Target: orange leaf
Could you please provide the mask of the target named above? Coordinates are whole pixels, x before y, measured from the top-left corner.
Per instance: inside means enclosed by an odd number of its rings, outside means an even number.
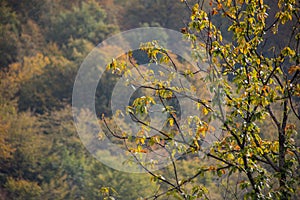
[[[288,69],[288,73],[291,74],[292,74],[298,70],[300,70],[300,65],[296,65],[298,66],[292,66]]]
[[[218,14],[218,11],[214,8],[212,11],[212,15],[214,15]]]
[[[219,10],[221,10],[223,6],[221,3],[218,3],[217,8]]]
[[[240,146],[236,145],[234,148],[234,150],[239,151],[240,150]]]
[[[188,31],[186,27],[182,28],[181,29],[181,33],[185,34],[189,32]]]

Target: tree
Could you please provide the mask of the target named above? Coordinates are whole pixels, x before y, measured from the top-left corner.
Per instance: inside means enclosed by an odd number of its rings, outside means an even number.
[[[1,38],[7,38],[4,40],[2,39],[0,42],[0,48],[1,46],[0,54],[1,52],[0,60],[0,64],[1,68],[5,67],[9,64],[16,61],[17,49],[18,45],[17,40],[18,42],[19,28],[19,22],[16,16],[16,13],[9,7],[5,1],[1,1],[0,4],[0,14],[1,18],[0,29]]]
[[[189,12],[185,9],[185,5],[178,1],[166,0],[157,0],[149,2],[142,0],[132,0],[128,1],[122,1],[119,3],[124,4],[124,9],[119,12],[122,14],[118,14],[117,17],[121,25],[122,23],[122,28],[128,29],[135,28],[139,27],[145,24],[152,26],[156,26],[158,25],[166,28],[170,28],[179,30],[186,22],[189,16]]]
[[[113,136],[122,140],[125,148],[131,153],[134,160],[140,165],[158,182],[166,187],[146,199],[154,199],[166,195],[172,195],[180,199],[196,199],[200,198],[209,199],[209,192],[204,185],[192,184],[193,180],[203,174],[213,173],[218,177],[232,179],[235,186],[228,184],[225,188],[223,197],[230,199],[234,198],[259,199],[296,199],[299,188],[299,137],[297,133],[299,129],[299,106],[298,108],[300,85],[300,42],[299,17],[300,5],[298,1],[292,0],[279,0],[276,5],[273,1],[253,0],[216,0],[209,1],[206,8],[203,0],[191,6],[188,1],[183,1],[191,13],[188,25],[182,29],[185,37],[192,44],[195,61],[200,62],[204,59],[210,64],[206,70],[191,71],[184,67],[180,67],[180,59],[156,42],[151,42],[141,45],[141,50],[146,52],[153,63],[165,64],[174,76],[165,73],[166,79],[153,79],[153,72],[145,66],[140,68],[140,72],[148,85],[137,85],[150,90],[147,94],[134,99],[132,105],[128,106],[127,111],[133,121],[142,126],[135,138],[131,137],[129,133],[121,133],[111,128],[104,117],[103,122]],[[170,83],[177,74],[181,74],[196,82],[202,81],[196,74],[206,76],[202,79],[209,84],[214,98],[206,99],[187,95],[184,91],[191,91],[186,87],[171,87]],[[139,160],[138,156],[158,146],[165,151],[172,167],[168,173],[164,170],[154,173],[149,166]],[[194,101],[195,108],[202,112],[201,116],[195,115],[187,117],[185,124],[179,124],[179,110],[167,103],[167,99],[182,95]],[[198,165],[196,173],[182,177],[175,158],[178,152],[188,155],[191,162],[200,152],[203,157],[203,164]],[[165,123],[166,129],[158,130],[150,125],[145,116],[149,113],[150,106],[158,102],[163,105],[163,109],[169,116]],[[222,122],[221,129],[222,133],[212,145],[207,148],[200,142],[212,134],[213,127],[208,123],[216,119]],[[129,59],[127,63],[116,61],[108,65],[108,69],[114,72],[118,71],[122,74],[131,70],[132,58],[129,53]],[[268,38],[285,35],[279,44]],[[213,23],[217,19],[221,19],[225,22],[221,28]],[[147,130],[157,131],[154,136],[147,135]],[[219,105],[225,104],[225,109],[214,109]],[[188,135],[193,135],[188,142],[184,138]],[[228,31],[227,37],[223,40],[223,34]],[[183,139],[175,138],[179,134]]]
[[[106,22],[107,20],[105,11],[101,7],[96,1],[90,1],[86,2],[82,2],[79,6],[73,6],[71,10],[67,10],[60,13],[59,15],[52,18],[52,25],[48,31],[47,36],[50,40],[54,41],[60,45],[67,44],[70,38],[77,39],[85,39],[97,44],[101,41],[108,35],[116,31],[117,31],[118,27],[112,24],[107,24]]]

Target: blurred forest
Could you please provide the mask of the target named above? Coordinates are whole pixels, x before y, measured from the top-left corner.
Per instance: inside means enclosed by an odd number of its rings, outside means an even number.
[[[0,175],[0,200],[13,199],[103,199],[103,187],[107,187],[110,193],[118,199],[136,199],[140,197],[151,196],[160,186],[156,183],[152,183],[148,174],[129,174],[117,171],[105,166],[92,157],[82,144],[74,127],[71,106],[72,89],[77,71],[87,54],[99,43],[110,36],[121,31],[139,27],[158,26],[178,30],[186,26],[190,14],[185,4],[178,0],[79,0],[0,0],[0,7]],[[210,175],[194,180],[207,185],[211,199],[221,199],[222,180],[215,180]],[[106,111],[109,103],[106,96],[110,94],[109,87],[103,87],[97,92],[98,96],[97,110]],[[181,170],[187,173],[197,168],[198,159],[192,162],[182,161]],[[105,84],[112,84],[112,77],[106,77]],[[284,35],[276,41],[283,41]]]
[[[78,69],[85,56],[99,43],[111,35],[120,31],[145,26],[161,26],[177,30],[184,25],[184,16],[188,17],[185,6],[180,1],[164,0],[149,1],[139,0],[63,0],[0,0],[0,7],[0,122],[0,199],[87,199],[102,199],[101,187],[113,187],[117,192],[116,196],[122,199],[133,199],[152,194],[157,185],[150,183],[149,176],[121,173],[105,166],[92,157],[82,144],[74,127],[70,104],[74,80]],[[100,109],[105,110],[108,102],[99,102]],[[105,94],[109,91],[99,91],[100,94]]]

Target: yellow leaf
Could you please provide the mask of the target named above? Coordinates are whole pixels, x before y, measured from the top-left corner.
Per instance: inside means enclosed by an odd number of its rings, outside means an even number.
[[[243,164],[244,163],[242,158],[238,158],[237,161],[239,164]]]
[[[136,138],[136,144],[141,144],[139,143],[144,144],[145,144],[145,139],[143,138]]]
[[[234,159],[234,155],[231,153],[230,152],[227,156],[228,161],[229,160],[233,160]]]
[[[209,113],[209,110],[205,107],[203,107],[202,112],[205,116],[206,115]]]
[[[169,122],[170,126],[173,126],[174,124],[174,119],[173,118],[169,118]]]
[[[226,5],[227,7],[231,7],[232,0],[227,0]]]
[[[200,148],[200,146],[197,140],[194,140],[193,142],[195,145],[197,150],[201,149]]]

